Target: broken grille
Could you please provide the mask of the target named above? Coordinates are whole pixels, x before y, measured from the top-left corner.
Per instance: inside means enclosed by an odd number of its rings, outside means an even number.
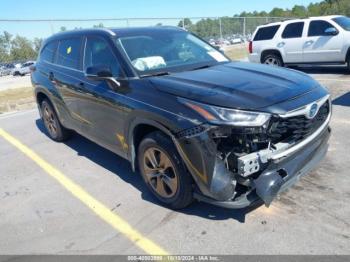
[[[304,116],[296,116],[287,118],[275,117],[271,118],[270,126],[268,130],[268,135],[270,138],[272,143],[275,143],[283,141],[287,139],[294,139],[298,140],[303,139],[318,129],[326,120],[330,112],[330,105],[328,99],[320,108],[318,112],[314,118],[309,119]]]

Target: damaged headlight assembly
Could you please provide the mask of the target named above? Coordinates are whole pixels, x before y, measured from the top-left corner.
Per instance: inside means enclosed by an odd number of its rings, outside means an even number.
[[[209,105],[204,104],[181,98],[178,100],[198,113],[211,123],[218,124],[230,125],[244,127],[259,127],[261,126],[266,127],[268,122],[272,114],[260,112],[246,111],[234,109],[218,107],[217,106]]]

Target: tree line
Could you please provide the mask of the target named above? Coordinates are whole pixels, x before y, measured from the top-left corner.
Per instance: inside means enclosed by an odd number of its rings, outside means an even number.
[[[16,61],[35,60],[37,56],[44,38],[35,38],[31,40],[25,37],[17,35],[15,36],[4,30],[0,36],[0,63],[12,62]],[[93,26],[95,28],[105,27],[100,23]],[[61,32],[67,30],[67,28],[61,25],[60,30]],[[81,29],[81,27],[76,27],[73,29]]]
[[[0,62],[7,62],[27,60],[36,58],[38,53],[41,46],[42,40],[41,38],[34,38],[33,40],[29,40],[28,38],[18,35],[14,37],[13,35],[6,31],[3,31],[0,35]]]
[[[263,11],[245,12],[229,17],[224,17],[220,19],[201,19],[195,23],[188,18],[179,22],[178,26],[183,27],[190,31],[195,33],[203,38],[207,38],[225,36],[235,34],[252,33],[258,25],[264,24],[268,22],[272,22],[276,20],[269,17],[278,17],[277,21],[281,18],[300,18],[314,16],[330,15],[334,14],[350,16],[350,0],[325,0],[319,3],[312,3],[307,6],[297,5],[290,9],[275,8],[268,12]],[[17,35],[13,37],[9,32],[5,31],[0,34],[0,62],[22,61],[36,58],[43,40],[42,38],[35,38],[31,40],[25,37]],[[104,27],[101,22],[93,27]],[[67,27],[61,27],[59,31],[65,31]],[[245,20],[239,17],[247,17]],[[220,30],[220,23],[221,25],[221,33]]]
[[[297,5],[290,9],[275,8],[268,12],[264,11],[260,12],[255,11],[253,12],[243,12],[232,17],[223,17],[219,19],[202,19],[195,23],[188,18],[186,18],[177,25],[180,27],[184,27],[188,30],[204,38],[216,38],[222,35],[225,36],[236,34],[241,34],[245,33],[247,35],[253,33],[257,26],[271,22],[279,21],[283,18],[302,18],[314,16],[335,15],[341,15],[350,16],[350,0],[327,0],[317,3],[312,3],[307,6]],[[221,32],[219,31],[221,26]]]

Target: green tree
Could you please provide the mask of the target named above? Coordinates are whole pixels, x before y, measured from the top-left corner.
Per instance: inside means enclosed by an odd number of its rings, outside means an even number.
[[[43,40],[42,38],[34,38],[33,43],[35,52],[37,53],[35,54],[38,54],[42,44]]]
[[[93,28],[103,28],[104,27],[103,23],[100,22],[99,24],[93,25]]]
[[[22,60],[35,59],[37,54],[34,49],[31,41],[24,37],[18,36],[18,35],[12,40],[11,45],[11,50],[10,55],[12,60]]]
[[[63,32],[67,30],[68,29],[64,26],[61,26],[60,29],[61,32]]]
[[[299,5],[295,5],[292,9],[291,12],[291,16],[294,17],[306,17],[308,12],[307,13],[307,8],[304,6]]]
[[[184,18],[183,20],[179,21],[178,25],[176,26],[181,27],[187,29],[191,27],[192,25],[193,27],[193,25],[192,21],[188,18]]]
[[[269,16],[276,17],[283,17],[285,15],[285,11],[281,8],[274,8],[269,14]]]
[[[0,35],[0,62],[9,62],[10,60],[10,53],[12,36],[9,32],[5,31]]]

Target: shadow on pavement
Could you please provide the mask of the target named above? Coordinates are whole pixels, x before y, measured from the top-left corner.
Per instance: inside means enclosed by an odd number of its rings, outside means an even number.
[[[348,92],[343,95],[333,100],[332,103],[334,105],[346,106],[350,106],[350,92]]]
[[[328,66],[290,66],[289,68],[301,71],[308,74],[326,74],[345,75],[349,75],[350,73],[350,72],[346,66],[337,66],[332,65]]]
[[[113,173],[137,189],[141,192],[142,199],[153,203],[160,206],[167,207],[163,205],[149,192],[140,175],[138,172],[134,173],[129,162],[110,151],[100,146],[78,134],[75,134],[70,140],[65,142],[65,144],[77,152],[78,156],[82,156],[87,158],[91,161]],[[181,210],[175,210],[175,212],[198,216],[204,218],[214,220],[219,220],[234,219],[244,224],[246,214],[254,210],[262,204],[258,204],[248,208],[236,210],[225,209],[204,203],[196,201],[186,208]],[[36,125],[39,130],[46,135],[48,135],[41,119],[36,119]]]

